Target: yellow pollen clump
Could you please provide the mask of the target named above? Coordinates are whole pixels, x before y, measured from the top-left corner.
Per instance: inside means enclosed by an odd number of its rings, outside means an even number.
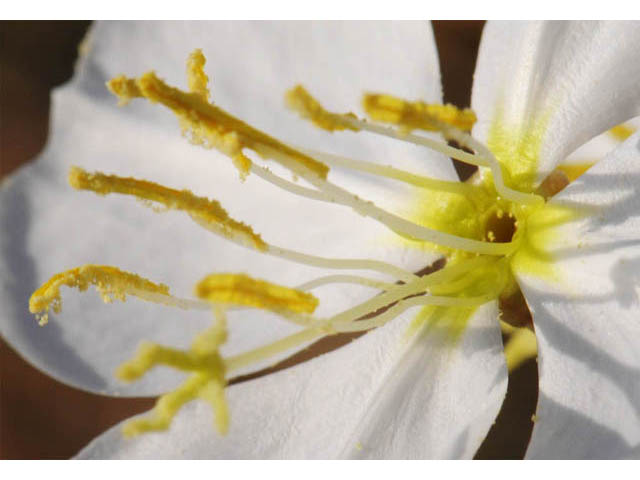
[[[230,217],[224,208],[217,201],[197,196],[187,190],[180,191],[162,186],[152,182],[98,173],[89,173],[78,167],[71,167],[69,174],[69,182],[72,187],[83,190],[89,190],[101,195],[115,193],[134,196],[139,199],[159,203],[170,209],[185,211],[191,215],[194,220],[205,223],[216,228],[216,231],[230,238],[241,237],[244,242],[261,251],[266,250],[267,246],[260,236],[253,231],[251,227]]]
[[[252,278],[244,274],[212,274],[201,280],[196,286],[195,293],[197,297],[213,302],[247,306],[261,308],[274,311],[287,311],[297,313],[312,313],[319,303],[317,298],[311,294],[294,289],[278,285],[262,280]]]
[[[204,59],[194,52],[189,68],[190,89],[196,89],[192,94],[167,85],[151,71],[134,80],[121,76],[113,79],[106,84],[109,90],[120,98],[121,103],[126,103],[132,98],[143,97],[155,103],[160,103],[171,109],[179,119],[184,132],[189,132],[191,142],[208,148],[215,148],[232,159],[242,178],[247,176],[252,165],[249,158],[244,155],[243,149],[248,148],[262,157],[273,160],[292,170],[315,175],[326,180],[329,169],[326,165],[286,145],[233,116],[208,102],[203,96],[205,75],[199,71],[199,63],[204,64]]]
[[[127,78],[123,75],[121,75],[112,79],[106,84],[109,90],[117,96],[119,101],[117,105],[122,106],[127,105],[131,100],[143,96],[135,80]]]
[[[299,85],[287,91],[285,97],[286,104],[290,109],[299,113],[301,117],[309,120],[319,128],[329,131],[349,130],[358,131],[358,128],[344,121],[349,118],[354,119],[357,117],[352,113],[342,114],[336,114],[328,111],[314,98],[310,94],[303,86]]]
[[[116,299],[123,301],[126,299],[126,293],[143,298],[145,293],[155,293],[163,295],[169,295],[169,289],[167,285],[154,283],[135,274],[123,271],[115,267],[98,265],[86,265],[54,275],[32,294],[29,301],[30,312],[36,314],[40,324],[44,326],[48,321],[48,312],[51,308],[56,313],[60,313],[61,305],[60,286],[76,287],[81,291],[85,291],[91,285],[95,285],[105,303],[109,303]]]
[[[187,77],[189,89],[192,93],[196,93],[200,95],[204,101],[208,101],[210,94],[208,87],[209,80],[204,71],[204,67],[206,60],[201,50],[197,49],[191,53],[187,61]]]
[[[372,94],[366,94],[363,98],[363,106],[368,116],[373,120],[398,125],[405,131],[410,131],[416,129],[431,131],[441,131],[443,124],[455,127],[462,131],[470,132],[477,119],[475,113],[469,108],[459,109],[453,105],[428,104],[420,101],[411,102],[390,95]]]

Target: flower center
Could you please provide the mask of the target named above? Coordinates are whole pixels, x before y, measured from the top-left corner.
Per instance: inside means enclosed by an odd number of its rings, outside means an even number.
[[[506,243],[511,242],[517,229],[517,222],[515,216],[510,213],[506,213],[498,209],[490,214],[485,224],[485,239],[491,242]]]

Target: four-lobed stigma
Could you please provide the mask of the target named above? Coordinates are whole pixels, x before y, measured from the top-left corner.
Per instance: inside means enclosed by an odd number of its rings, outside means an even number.
[[[181,350],[152,343],[143,343],[136,355],[116,371],[123,381],[134,381],[156,366],[172,367],[189,374],[182,386],[161,396],[150,415],[132,420],[123,427],[127,436],[167,428],[184,403],[200,398],[212,406],[218,431],[226,433],[230,420],[223,390],[234,372],[296,349],[322,337],[347,332],[362,332],[384,325],[411,307],[421,307],[411,329],[436,324],[447,329],[454,345],[476,309],[486,302],[517,297],[518,289],[512,273],[515,264],[541,275],[554,276],[543,246],[553,239],[552,226],[568,221],[576,212],[547,207],[543,194],[505,180],[500,163],[491,151],[468,134],[476,119],[473,111],[452,106],[410,102],[387,95],[364,95],[364,110],[374,122],[361,119],[352,113],[340,114],[327,111],[300,85],[287,92],[287,104],[304,118],[327,130],[365,131],[424,146],[481,169],[469,182],[442,181],[370,162],[323,154],[321,162],[311,153],[293,148],[225,112],[211,103],[203,53],[196,49],[187,60],[188,92],[169,86],[152,72],[135,79],[119,76],[106,84],[123,105],[138,97],[166,106],[177,116],[184,134],[195,144],[216,149],[230,158],[243,179],[251,173],[290,193],[318,201],[343,205],[388,227],[404,244],[435,250],[446,259],[443,268],[422,276],[377,259],[328,258],[273,245],[242,221],[231,218],[219,202],[146,181],[72,168],[68,180],[75,189],[90,191],[100,195],[115,194],[133,196],[149,206],[181,211],[212,233],[250,249],[293,262],[340,271],[376,271],[389,277],[385,282],[350,273],[327,275],[295,287],[277,285],[242,274],[215,273],[197,282],[193,299],[172,297],[168,287],[113,267],[88,265],[56,275],[31,295],[30,308],[45,323],[50,306],[58,314],[61,308],[60,287],[64,285],[84,290],[94,284],[105,301],[124,300],[127,294],[172,307],[213,311],[213,325],[197,336],[189,349]],[[240,308],[265,309],[300,327],[298,332],[269,344],[226,358],[219,352],[227,337],[227,310]],[[385,210],[330,181],[330,167],[334,165],[408,184],[416,188],[416,206],[411,220]],[[375,289],[378,294],[328,318],[313,316],[319,301],[310,291],[327,284],[354,283]],[[504,350],[510,370],[537,353],[531,325],[510,325],[502,321],[503,331],[512,338]],[[245,156],[248,149],[263,159],[275,161],[311,186],[303,186],[277,175]],[[416,129],[440,132],[445,141],[413,133]],[[449,146],[446,141],[455,141],[459,147]],[[567,185],[559,182],[551,190]]]

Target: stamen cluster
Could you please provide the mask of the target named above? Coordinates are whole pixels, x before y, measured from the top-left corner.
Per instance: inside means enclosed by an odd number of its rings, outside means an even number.
[[[367,270],[385,274],[390,279],[385,282],[354,274],[334,274],[318,278],[294,288],[277,285],[242,274],[217,273],[206,277],[196,285],[195,300],[173,297],[167,287],[113,267],[87,265],[55,276],[32,295],[31,312],[43,312],[43,321],[51,304],[57,314],[61,305],[59,289],[62,285],[83,289],[95,284],[106,301],[112,297],[124,300],[127,293],[148,301],[185,309],[205,309],[214,312],[214,324],[197,337],[189,349],[184,351],[151,343],[143,344],[133,359],[119,367],[118,376],[125,381],[134,381],[159,364],[191,373],[179,388],[162,396],[149,417],[133,420],[124,428],[127,435],[168,428],[174,416],[185,403],[198,397],[210,403],[216,415],[216,426],[221,433],[228,431],[229,415],[223,391],[232,373],[327,335],[368,330],[384,325],[408,309],[421,306],[413,327],[443,321],[456,341],[477,307],[497,298],[514,286],[508,263],[522,240],[523,222],[527,215],[545,202],[541,196],[512,189],[504,183],[499,162],[488,149],[468,135],[476,116],[470,109],[460,110],[450,105],[431,105],[420,102],[411,103],[388,95],[365,95],[364,107],[371,119],[391,125],[387,126],[369,122],[354,115],[328,112],[300,85],[287,93],[287,103],[302,116],[325,130],[365,131],[428,147],[455,159],[485,168],[481,181],[473,183],[449,182],[421,176],[389,166],[324,154],[320,162],[313,153],[295,149],[243,122],[209,102],[209,90],[202,51],[196,50],[187,60],[188,93],[168,85],[151,72],[135,80],[120,76],[107,83],[122,105],[137,97],[167,106],[178,118],[184,133],[193,143],[218,150],[230,158],[243,178],[252,173],[290,193],[319,201],[347,206],[359,214],[373,218],[406,241],[435,248],[447,258],[444,268],[423,277],[396,266],[379,260],[355,258],[328,258],[288,249],[267,242],[247,224],[230,217],[219,202],[143,180],[89,172],[73,167],[68,180],[74,188],[104,195],[115,193],[141,199],[147,205],[182,211],[207,230],[230,241],[262,253],[306,265],[337,270]],[[480,219],[503,215],[513,216],[516,236],[500,238],[484,224],[466,237],[406,219],[378,206],[329,181],[330,167],[334,165],[407,183],[435,195],[445,195],[468,203]],[[273,312],[303,328],[299,332],[267,345],[224,359],[219,350],[226,340],[227,310],[252,307]],[[333,283],[353,283],[376,289],[380,294],[326,319],[313,316],[319,300],[308,291]],[[249,149],[263,159],[275,161],[309,184],[311,189],[285,179],[254,163],[244,154]],[[413,133],[415,129],[441,132],[444,142]],[[454,140],[463,148],[450,147],[445,141]],[[517,337],[530,339],[525,332]]]

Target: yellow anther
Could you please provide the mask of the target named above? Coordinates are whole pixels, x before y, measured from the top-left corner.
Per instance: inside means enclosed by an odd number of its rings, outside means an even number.
[[[152,71],[135,80],[119,77],[112,79],[107,85],[110,91],[120,98],[124,103],[135,97],[144,97],[153,102],[161,103],[173,111],[178,118],[185,133],[190,133],[190,140],[194,143],[209,148],[215,148],[232,159],[242,178],[248,175],[251,164],[251,160],[242,153],[245,148],[252,150],[262,157],[278,162],[295,173],[310,174],[326,179],[329,169],[326,165],[282,143],[276,139],[256,129],[219,108],[207,102],[200,93],[188,93],[170,86],[157,77]]]
[[[363,106],[368,116],[376,121],[397,125],[407,132],[416,129],[432,131],[442,131],[442,124],[458,128],[463,131],[469,132],[477,120],[475,113],[470,109],[459,109],[453,105],[428,104],[420,101],[410,102],[390,95],[372,94],[366,94],[363,98]]]
[[[195,294],[200,298],[213,302],[247,306],[261,308],[274,311],[287,311],[295,313],[312,313],[318,305],[318,299],[311,294],[287,287],[274,284],[266,281],[255,279],[243,274],[213,274],[206,277],[197,284]]]
[[[354,114],[350,113],[344,114],[338,114],[330,112],[324,109],[320,103],[314,98],[310,94],[303,86],[299,85],[287,91],[285,97],[286,104],[290,109],[299,113],[301,117],[309,120],[319,128],[330,131],[343,130],[350,130],[357,131],[358,129],[345,121],[345,119],[352,118],[356,118]]]
[[[76,287],[81,291],[85,290],[91,285],[95,285],[105,303],[110,303],[115,299],[124,301],[127,294],[144,298],[145,293],[154,294],[169,295],[169,289],[166,285],[154,283],[135,274],[123,271],[115,267],[98,265],[85,265],[55,275],[33,293],[29,302],[30,312],[36,314],[41,326],[47,323],[49,310],[53,309],[54,313],[60,313],[61,305],[60,286]]]
[[[620,141],[623,141],[630,137],[637,130],[633,127],[625,124],[620,124],[610,129],[609,132],[613,137]]]
[[[199,94],[203,100],[208,101],[210,94],[208,87],[209,80],[204,71],[204,67],[206,60],[201,50],[196,48],[190,55],[187,61],[187,77],[189,89],[192,93]]]
[[[160,396],[149,416],[129,421],[123,426],[123,431],[126,436],[132,436],[151,431],[166,430],[170,425],[172,420],[183,405],[198,398],[208,401],[215,413],[215,424],[221,434],[227,433],[229,422],[229,413],[224,394],[226,383],[226,366],[218,348],[227,340],[226,318],[222,310],[216,310],[217,320],[214,325],[197,336],[188,352],[174,349],[151,343],[142,344],[134,358],[119,367],[117,374],[122,380],[129,381],[136,380],[158,364],[192,372],[185,382],[173,391]]]
[[[152,182],[98,173],[89,173],[78,167],[72,167],[69,174],[69,183],[73,188],[93,191],[101,195],[115,193],[134,196],[139,199],[158,203],[170,209],[180,210],[189,213],[195,221],[211,226],[219,233],[229,238],[240,238],[248,245],[261,251],[266,250],[267,246],[260,236],[253,231],[251,227],[230,217],[224,208],[217,201],[197,196],[187,190],[180,191],[162,186]]]
[[[141,97],[142,94],[134,79],[130,79],[123,75],[114,78],[107,82],[106,85],[109,91],[118,97],[119,101],[118,105],[121,106],[128,104],[131,99]]]

